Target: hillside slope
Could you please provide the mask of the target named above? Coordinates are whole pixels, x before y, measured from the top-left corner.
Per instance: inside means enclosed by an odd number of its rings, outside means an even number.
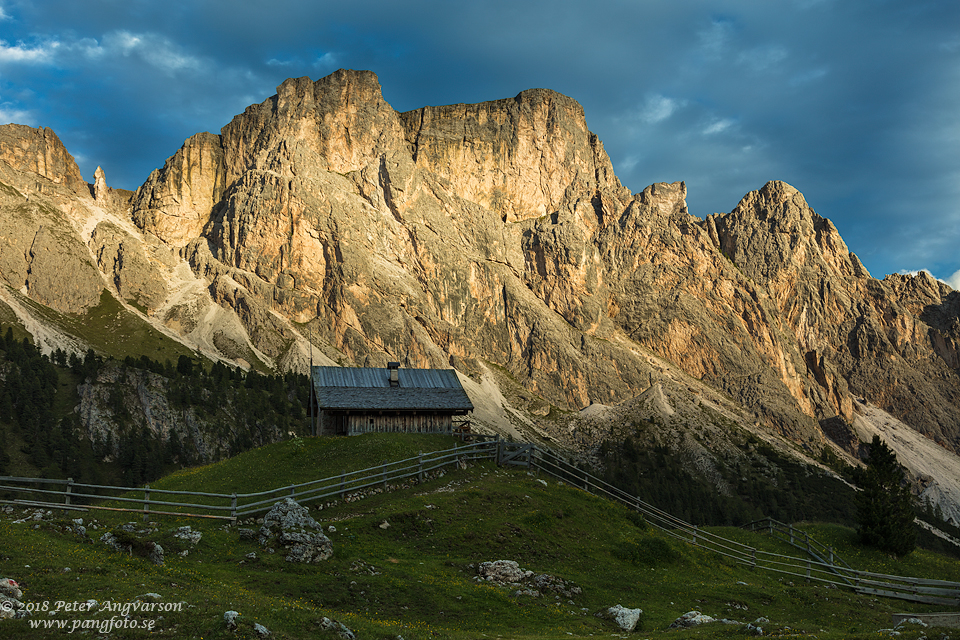
[[[256,368],[304,370],[308,362],[379,367],[392,359],[416,367],[454,367],[461,373],[488,429],[577,446],[578,411],[591,404],[618,405],[658,387],[695,403],[729,401],[722,412],[700,411],[696,423],[768,434],[813,454],[828,446],[851,458],[859,452],[855,424],[868,403],[927,437],[950,461],[960,445],[959,294],[924,275],[871,278],[831,223],[817,215],[795,188],[775,180],[748,194],[732,212],[699,219],[687,213],[684,183],[654,184],[635,195],[621,185],[577,101],[545,89],[527,90],[509,99],[395,112],[383,96],[372,72],[342,70],[317,81],[289,79],[266,101],[249,107],[219,131],[193,136],[133,194],[109,189],[101,171],[92,186],[79,182],[75,163],[52,132],[10,125],[0,134],[0,274],[5,282],[0,299],[46,349],[104,348],[111,335],[79,338],[68,322],[95,307],[104,294],[119,301],[122,315],[148,323],[168,339],[209,358]]]
[[[119,619],[105,604],[143,601],[185,604],[160,616],[133,610],[131,618],[154,625],[149,634],[124,630],[124,637],[256,637],[254,623],[262,624],[276,638],[337,638],[321,626],[324,616],[339,621],[363,638],[450,639],[497,637],[552,639],[623,635],[615,622],[599,614],[616,604],[644,611],[639,629],[648,637],[675,637],[668,625],[690,610],[700,611],[716,620],[686,633],[700,637],[753,636],[747,622],[762,626],[765,635],[815,635],[820,638],[868,638],[891,626],[891,612],[929,612],[933,607],[865,595],[792,576],[758,570],[655,530],[630,510],[549,477],[497,468],[489,461],[458,466],[419,481],[396,482],[386,494],[373,487],[346,500],[332,499],[310,505],[309,516],[318,521],[333,547],[333,556],[316,564],[289,562],[279,544],[272,552],[258,541],[259,524],[253,518],[233,524],[195,518],[158,518],[128,523],[129,515],[105,511],[44,516],[20,511],[0,512],[0,534],[11,543],[0,560],[0,573],[21,583],[25,603],[98,601],[97,612],[62,611],[21,620],[0,620],[0,637],[62,637],[63,630],[30,633],[29,620]],[[212,491],[256,491],[366,468],[390,450],[402,457],[449,446],[452,439],[394,434],[370,434],[356,438],[282,443],[254,450],[227,462],[176,474],[157,483],[156,487]],[[957,562],[921,550],[900,561],[853,545],[853,531],[842,527],[815,526],[815,536],[860,570],[952,580],[960,578]],[[166,557],[159,567],[137,553],[116,552],[100,540],[106,533],[160,543]],[[796,556],[795,550],[769,536],[731,528],[706,530],[764,552]],[[479,564],[508,559],[531,573],[517,585],[482,579]],[[940,633],[914,625],[901,629],[903,638],[940,637]],[[237,631],[227,631],[224,612],[239,611]]]

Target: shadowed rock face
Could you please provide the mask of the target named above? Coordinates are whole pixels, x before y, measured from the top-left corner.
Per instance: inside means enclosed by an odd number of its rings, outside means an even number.
[[[517,407],[542,415],[553,405],[562,409],[629,401],[665,379],[665,359],[688,378],[669,385],[718,389],[741,406],[743,419],[805,443],[822,441],[821,421],[854,422],[857,396],[868,399],[952,450],[960,443],[959,294],[923,275],[874,279],[847,248],[833,224],[815,213],[794,187],[774,181],[747,195],[733,211],[701,220],[687,213],[685,183],[651,185],[636,195],[620,185],[600,141],[588,130],[581,105],[555,92],[536,88],[506,100],[396,112],[384,99],[374,73],[342,70],[315,82],[305,78],[286,80],[272,97],[238,115],[218,133],[197,133],[141,186],[122,215],[140,229],[84,222],[81,237],[63,231],[61,247],[76,243],[70,286],[39,277],[29,250],[53,242],[3,224],[0,269],[9,285],[44,301],[58,290],[62,310],[80,310],[100,289],[84,280],[89,272],[121,297],[167,319],[168,328],[200,336],[211,310],[163,283],[184,259],[223,314],[243,326],[253,348],[275,362],[293,362],[289,354],[310,338],[327,359],[345,364],[383,366],[391,359],[422,368],[454,366],[466,374],[480,373],[490,363],[510,385]],[[47,130],[21,128],[0,135],[5,185],[38,173],[59,190],[79,180]],[[5,212],[25,204],[23,193],[5,193]],[[101,207],[120,205],[101,196]]]
[[[816,406],[834,411],[850,423],[854,419],[851,395],[862,396],[912,425],[936,441],[955,449],[959,436],[960,412],[957,379],[957,294],[924,273],[917,276],[890,276],[883,281],[874,280],[847,248],[833,224],[817,215],[806,203],[800,193],[783,183],[770,183],[759,191],[747,195],[733,212],[716,220],[721,249],[751,278],[768,291],[779,318],[804,357],[807,373],[817,384],[809,393]]]
[[[99,303],[103,282],[87,248],[71,222],[78,197],[92,198],[88,185],[83,181],[75,162],[54,133],[48,129],[35,129],[20,125],[0,125],[0,256],[0,281],[44,305],[64,313],[81,313]]]

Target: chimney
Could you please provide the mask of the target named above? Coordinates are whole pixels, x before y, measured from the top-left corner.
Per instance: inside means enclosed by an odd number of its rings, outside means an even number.
[[[388,362],[387,365],[389,372],[389,379],[391,387],[399,387],[398,370],[400,366],[400,362]]]

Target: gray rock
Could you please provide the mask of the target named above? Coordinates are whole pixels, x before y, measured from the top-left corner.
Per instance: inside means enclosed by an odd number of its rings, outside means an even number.
[[[202,532],[195,531],[194,532],[190,526],[183,526],[178,528],[173,537],[189,542],[192,545],[196,545],[202,537]]]
[[[19,611],[26,607],[19,600],[2,594],[0,594],[0,619],[11,619],[16,618]]]
[[[22,591],[19,587],[19,585],[15,580],[8,578],[2,578],[0,581],[0,594],[16,600],[22,599]]]
[[[240,616],[239,612],[228,610],[223,615],[223,619],[225,623],[228,630],[236,630],[238,623],[237,621]]]
[[[320,623],[321,629],[334,632],[343,640],[356,640],[356,634],[345,625],[339,622],[326,617],[322,617]]]
[[[558,577],[548,574],[536,574],[530,578],[529,583],[541,591],[549,591],[564,597],[569,598],[581,595],[583,590],[580,587]]]
[[[103,543],[107,546],[116,551],[129,552],[131,548],[120,545],[113,533],[107,532],[100,537],[99,541]]]
[[[334,553],[330,539],[323,532],[321,527],[309,514],[309,510],[288,498],[275,504],[264,518],[259,534],[260,545],[269,549],[275,544],[284,547],[287,551],[286,560],[290,562],[317,563],[330,557]]]
[[[258,623],[254,623],[253,628],[255,632],[259,638],[266,638],[270,635],[270,631],[264,626]]]
[[[507,560],[496,560],[498,561],[483,562],[478,565],[478,575],[483,579],[492,582],[509,584],[520,583],[534,575],[532,571],[520,569],[518,562]]]
[[[626,632],[632,632],[637,629],[637,626],[641,619],[643,613],[641,609],[637,608],[626,608],[619,604],[607,609],[607,614],[612,620],[616,622],[621,629]]]
[[[151,544],[148,559],[155,564],[160,566],[164,565],[165,560],[163,547],[156,543],[147,543]]]
[[[0,619],[19,619],[30,615],[25,606],[20,600],[22,597],[22,591],[16,581],[10,578],[2,578],[0,581]]]
[[[696,610],[690,611],[677,618],[668,628],[672,629],[687,628],[693,627],[714,622],[717,620]]]
[[[902,620],[897,624],[897,628],[903,627],[905,625],[914,625],[922,627],[928,627],[929,625],[925,622],[918,618],[912,617],[910,618],[906,618]]]

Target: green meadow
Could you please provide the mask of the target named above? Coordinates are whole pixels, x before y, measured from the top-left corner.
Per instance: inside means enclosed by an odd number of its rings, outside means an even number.
[[[24,591],[23,602],[39,610],[26,620],[0,620],[0,638],[62,637],[75,624],[75,634],[115,638],[256,638],[255,622],[269,629],[272,638],[337,638],[336,631],[323,629],[324,617],[343,623],[361,639],[557,639],[603,637],[736,638],[754,635],[744,626],[761,618],[765,637],[877,638],[879,630],[892,628],[891,613],[944,610],[938,607],[856,594],[852,591],[750,568],[663,534],[623,507],[547,477],[479,462],[354,501],[307,505],[333,541],[334,557],[315,565],[287,563],[281,548],[272,553],[240,535],[239,528],[259,529],[254,517],[235,523],[219,520],[154,516],[145,524],[140,514],[99,511],[53,513],[51,519],[14,523],[24,515],[21,508],[0,517],[0,575],[19,581]],[[216,464],[179,471],[150,485],[157,488],[218,492],[253,492],[339,474],[454,446],[453,438],[380,434],[349,438],[293,440],[256,449]],[[921,549],[899,560],[857,546],[854,531],[833,524],[798,524],[860,570],[960,581],[960,562]],[[563,598],[545,590],[539,598],[476,580],[478,563],[509,559],[538,574],[550,574],[579,587],[581,593]],[[158,567],[142,556],[111,551],[98,538],[129,521],[165,548],[165,564]],[[106,635],[93,626],[118,615],[115,611],[67,611],[70,605],[92,599],[102,603],[154,602],[154,610],[128,613],[145,629],[115,628]],[[595,614],[617,604],[644,610],[640,629],[629,635]],[[713,528],[716,533],[770,552],[786,553],[783,544],[767,536],[733,528]],[[713,623],[686,630],[667,630],[676,617],[692,610],[739,624]],[[960,631],[913,627],[902,628],[900,638],[959,636]],[[196,546],[172,535],[182,525],[203,533]],[[31,621],[66,621],[66,629],[33,629]],[[228,630],[222,616],[229,609],[240,613],[237,630]],[[77,534],[72,518],[83,518],[87,536]]]

